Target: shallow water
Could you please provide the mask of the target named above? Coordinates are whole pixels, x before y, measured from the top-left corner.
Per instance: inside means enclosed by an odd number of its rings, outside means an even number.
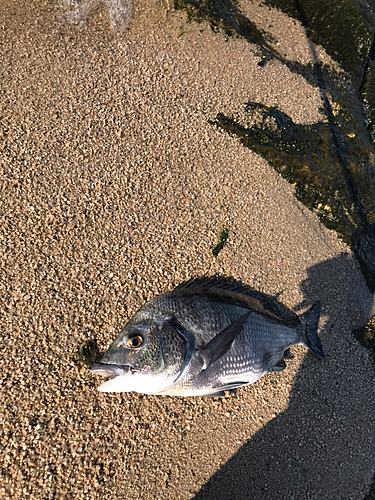
[[[89,15],[103,2],[108,11],[111,27],[116,33],[121,34],[130,22],[132,15],[132,0],[60,0],[60,6],[62,13],[62,20],[65,22],[74,24],[81,26],[85,24]]]

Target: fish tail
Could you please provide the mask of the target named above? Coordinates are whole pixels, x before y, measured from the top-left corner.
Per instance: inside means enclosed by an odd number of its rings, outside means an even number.
[[[316,355],[319,359],[324,360],[324,354],[322,345],[317,333],[320,314],[321,309],[321,305],[319,301],[313,305],[310,309],[300,316],[300,320],[302,324],[304,329],[303,340],[302,342],[304,346]]]

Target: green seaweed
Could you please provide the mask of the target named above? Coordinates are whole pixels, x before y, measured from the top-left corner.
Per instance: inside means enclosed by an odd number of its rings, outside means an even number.
[[[211,252],[214,257],[216,258],[226,243],[229,233],[229,232],[228,228],[222,228],[219,235],[219,240],[217,244],[213,247],[211,248]]]

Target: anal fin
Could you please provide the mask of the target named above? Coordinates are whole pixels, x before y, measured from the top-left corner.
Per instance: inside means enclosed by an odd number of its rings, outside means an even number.
[[[231,382],[227,384],[220,386],[214,387],[214,389],[227,391],[228,390],[232,390],[248,384],[248,382],[242,381],[238,381],[234,382]]]
[[[282,359],[268,371],[273,372],[278,372],[282,371],[286,368],[286,364],[284,360]]]
[[[213,398],[220,397],[225,397],[226,395],[224,391],[218,391],[216,392],[210,393],[201,395],[201,397]]]
[[[220,386],[214,387],[212,388],[212,392],[208,392],[205,394],[200,395],[203,397],[224,397],[225,395],[225,391],[231,391],[248,384],[250,382],[240,381],[235,381],[237,382],[233,382]]]

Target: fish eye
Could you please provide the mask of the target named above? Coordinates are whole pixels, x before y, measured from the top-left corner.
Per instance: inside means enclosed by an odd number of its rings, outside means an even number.
[[[140,347],[144,342],[143,338],[141,335],[137,335],[132,337],[127,341],[127,347],[134,349],[136,349]]]

